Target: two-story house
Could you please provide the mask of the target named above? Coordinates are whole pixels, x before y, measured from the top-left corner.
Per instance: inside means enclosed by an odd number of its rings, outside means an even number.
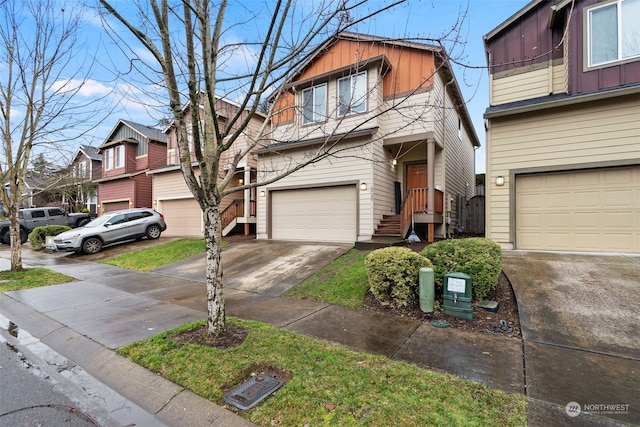
[[[167,225],[165,236],[202,237],[204,229],[202,210],[185,183],[180,167],[178,144],[178,133],[172,123],[165,131],[167,144],[166,166],[154,169],[147,173],[152,179],[154,202],[154,208],[163,214]],[[252,188],[234,193],[223,198],[220,207],[223,236],[236,232],[250,233],[255,232],[256,214],[256,189]],[[252,134],[256,134],[264,122],[266,116],[257,112],[251,119],[250,124],[244,134],[235,140],[230,149],[225,152],[220,162],[221,170],[219,180],[223,178],[236,155],[248,145]],[[245,156],[237,163],[235,176],[230,185],[236,187],[241,186],[245,183],[257,182],[257,160],[251,156]],[[240,106],[228,100],[217,98],[215,106],[219,127],[228,126],[230,119],[238,113]],[[195,155],[192,148],[191,131],[193,124],[189,104],[184,109],[187,126],[187,136],[192,155],[192,159],[195,175],[199,176]],[[244,111],[236,123],[243,121],[248,113]],[[199,116],[204,118],[204,108]],[[204,130],[204,120],[199,126]]]
[[[640,16],[640,0],[537,0],[530,3],[484,37],[490,75],[490,105],[485,114],[487,134],[486,236],[500,243],[504,248],[635,253],[640,252],[640,28],[637,23]]]
[[[99,209],[100,213],[137,207],[152,207],[152,188],[151,177],[145,173],[151,169],[166,165],[166,137],[162,130],[124,120],[119,120],[102,144],[97,148],[102,157],[102,177],[94,182],[98,182]]]
[[[63,193],[62,200],[62,206],[71,211],[79,211],[85,207],[91,215],[98,215],[98,184],[95,182],[102,177],[102,157],[98,152],[97,148],[89,145],[84,144],[79,146],[68,167],[69,173],[69,183],[65,182],[66,186],[70,187],[69,191]]]
[[[344,32],[322,44],[286,83],[280,95],[273,99],[275,113],[272,120],[272,143],[255,151],[258,156],[258,170],[263,180],[303,162],[329,147],[330,155],[258,190],[258,213],[257,238],[270,239],[348,242],[366,241],[376,236],[393,236],[400,239],[409,235],[412,216],[419,234],[430,241],[447,237],[458,224],[461,204],[474,195],[475,169],[474,154],[479,142],[445,51],[437,46]]]

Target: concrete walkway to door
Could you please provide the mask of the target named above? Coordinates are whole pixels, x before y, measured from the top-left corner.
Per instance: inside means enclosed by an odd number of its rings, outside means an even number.
[[[504,251],[503,270],[513,286],[518,304],[524,343],[526,394],[529,399],[528,422],[529,426],[566,425],[618,425],[614,420],[640,425],[640,317],[637,312],[640,299],[640,256],[597,255],[511,251]],[[567,407],[571,402],[574,411],[568,414]]]

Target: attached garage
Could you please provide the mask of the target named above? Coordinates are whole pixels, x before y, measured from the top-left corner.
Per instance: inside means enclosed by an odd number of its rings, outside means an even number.
[[[108,212],[112,212],[118,210],[130,209],[130,202],[128,201],[118,201],[116,202],[103,202],[102,205],[102,210],[104,213]]]
[[[296,240],[326,242],[355,242],[357,235],[357,194],[355,185],[336,186],[283,190],[278,190],[270,192],[271,204],[270,214],[271,222],[271,229],[270,238],[278,240]]]
[[[158,205],[160,210],[164,217],[167,229],[163,234],[167,236],[194,237],[202,237],[202,212],[197,202],[192,198],[187,199],[167,200],[159,200]]]
[[[640,252],[640,166],[607,168],[557,173],[546,173],[516,176],[516,206],[515,210],[516,228],[516,248],[521,249],[635,253]]]

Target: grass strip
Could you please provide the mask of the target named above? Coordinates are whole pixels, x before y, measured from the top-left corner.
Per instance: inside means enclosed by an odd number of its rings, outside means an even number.
[[[5,292],[40,287],[78,281],[74,278],[45,268],[33,268],[17,272],[5,271],[0,271],[0,292]]]
[[[255,365],[277,366],[289,373],[292,378],[274,395],[241,415],[261,426],[280,425],[336,425],[401,426],[434,425],[469,426],[478,425],[507,426],[526,425],[526,398],[521,395],[510,395],[475,382],[461,379],[451,375],[432,372],[404,362],[393,361],[383,356],[356,352],[341,346],[295,334],[258,322],[229,318],[229,322],[248,329],[248,335],[242,345],[226,350],[174,341],[171,335],[200,326],[205,322],[193,323],[120,348],[118,353],[215,403],[222,404],[222,394],[244,380],[239,375]]]
[[[119,255],[100,262],[102,263],[142,272],[150,271],[164,266],[190,257],[205,252],[206,248],[204,239],[181,239],[138,250]],[[223,242],[223,248],[227,244]]]
[[[360,308],[367,290],[369,286],[364,261],[368,251],[351,250],[319,270],[303,282],[285,294],[290,297],[320,301],[353,308]]]

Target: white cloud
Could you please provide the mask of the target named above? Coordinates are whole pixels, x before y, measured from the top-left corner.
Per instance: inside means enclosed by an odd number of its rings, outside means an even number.
[[[69,79],[67,80],[58,80],[51,85],[51,90],[58,92],[73,92],[77,91],[80,96],[89,97],[98,97],[107,95],[112,92],[113,89],[95,80],[90,79],[86,80]]]

